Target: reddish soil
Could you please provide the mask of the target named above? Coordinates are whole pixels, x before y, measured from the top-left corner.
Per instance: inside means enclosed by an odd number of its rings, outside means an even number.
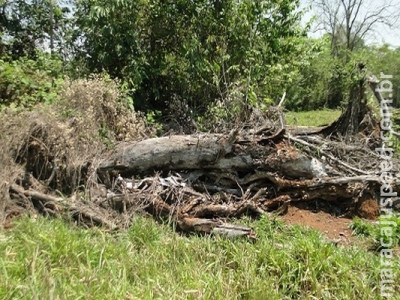
[[[289,206],[287,213],[281,217],[286,223],[305,226],[317,230],[321,232],[330,239],[341,244],[349,244],[352,236],[352,230],[348,228],[352,221],[350,218],[342,217],[338,217],[331,213],[327,211],[320,208],[315,208],[307,207],[303,205],[296,206]]]
[[[352,221],[352,219],[348,217],[337,217],[333,211],[328,211],[327,207],[318,210],[312,207],[312,205],[304,205],[304,203],[296,206],[289,206],[286,214],[280,217],[287,223],[290,224],[305,226],[319,231],[325,235],[331,241],[341,245],[349,245],[358,244],[370,250],[375,251],[369,247],[370,245],[362,243],[357,236],[352,235],[352,230],[348,228]],[[367,217],[375,217],[376,211],[376,201],[372,202],[367,200],[361,204],[367,213]],[[393,252],[395,256],[400,256],[400,246],[393,248]],[[357,214],[361,215],[360,210]]]

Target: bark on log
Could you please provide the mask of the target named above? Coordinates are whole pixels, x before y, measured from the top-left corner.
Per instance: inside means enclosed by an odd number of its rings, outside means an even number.
[[[178,221],[178,225],[181,230],[188,232],[192,231],[200,233],[206,233],[225,236],[229,238],[247,237],[252,240],[256,239],[255,233],[252,229],[247,227],[230,224],[228,224],[218,220],[203,219],[197,218],[183,218]]]
[[[250,138],[233,140],[232,136],[225,137],[221,135],[205,134],[200,134],[195,136],[183,136],[179,135],[167,137],[155,138],[138,142],[120,144],[114,152],[101,163],[98,169],[99,173],[103,174],[109,171],[114,171],[126,176],[134,174],[151,174],[155,171],[191,170],[213,170],[239,172],[252,172],[256,169],[262,171],[276,172],[284,176],[295,178],[310,178],[325,175],[323,164],[316,159],[302,154],[287,144],[278,149],[274,144],[268,145],[252,142]]]
[[[199,169],[209,165],[214,165],[219,159],[219,157],[231,152],[231,146],[225,141],[223,136],[219,135],[201,135],[197,136],[175,136],[155,138],[129,144],[121,144],[115,153],[100,165],[99,171],[112,169],[124,172],[128,171],[140,173],[163,169],[175,170],[178,169]]]

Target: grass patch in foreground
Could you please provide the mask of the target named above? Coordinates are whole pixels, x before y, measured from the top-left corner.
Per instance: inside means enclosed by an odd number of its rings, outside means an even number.
[[[377,222],[373,223],[367,220],[361,219],[357,217],[354,218],[352,223],[351,228],[355,234],[364,237],[370,241],[372,247],[377,249],[381,249],[381,241],[385,241],[385,244],[390,245],[394,248],[400,245],[400,216],[394,215],[390,217],[388,216],[380,216]],[[388,224],[390,224],[390,231],[381,230],[381,227],[388,227]],[[381,220],[383,226],[378,225]]]
[[[338,119],[341,114],[341,110],[332,110],[326,109],[324,110],[305,111],[299,112],[288,112],[284,115],[286,116],[286,121],[288,125],[303,126],[321,126],[328,125]]]
[[[132,227],[124,232],[109,234],[96,229],[86,230],[57,220],[40,217],[36,220],[27,218],[16,221],[15,228],[10,231],[0,231],[0,299],[51,299],[153,299],[236,299],[240,298],[261,299],[379,299],[379,256],[359,248],[337,247],[325,241],[319,233],[297,226],[288,226],[279,221],[266,218],[251,223],[260,238],[255,244],[242,240],[230,240],[218,237],[178,236],[169,226],[156,224],[152,219],[137,217]],[[399,258],[395,258],[394,281],[400,283]]]

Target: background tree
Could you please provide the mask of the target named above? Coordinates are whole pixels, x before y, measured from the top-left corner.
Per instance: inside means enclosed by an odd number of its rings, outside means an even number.
[[[369,71],[378,76],[382,72],[385,74],[394,76],[391,80],[393,85],[393,94],[392,92],[393,105],[396,107],[400,107],[400,46],[394,49],[385,43],[384,45],[373,45],[365,48],[361,51],[355,53],[355,59],[365,62],[369,69]]]
[[[315,6],[320,13],[320,20],[324,26],[325,31],[329,33],[331,37],[331,45],[333,53],[337,53],[337,46],[344,46],[347,50],[352,51],[375,29],[377,25],[382,24],[391,27],[396,25],[400,16],[400,3],[396,0],[384,0],[380,1],[364,0],[318,0],[313,2]]]
[[[185,103],[196,113],[204,113],[218,99],[225,103],[235,101],[242,104],[257,105],[264,100],[268,102],[280,98],[285,89],[292,65],[301,48],[297,43],[303,34],[299,24],[301,14],[297,10],[298,0],[249,1],[216,1],[202,0],[198,1],[168,0],[133,1],[121,0],[80,0],[76,12],[79,35],[80,57],[89,57],[88,66],[90,71],[107,71],[114,77],[121,77],[128,81],[135,90],[135,104],[140,108],[167,110],[169,105],[175,101]]]
[[[380,1],[364,0],[318,0],[311,2],[319,16],[318,18],[330,40],[330,49],[331,55],[330,66],[327,71],[330,75],[324,83],[327,93],[324,103],[330,108],[335,108],[347,101],[350,94],[351,79],[354,68],[357,63],[355,60],[364,60],[359,53],[363,53],[367,47],[365,41],[368,35],[372,34],[378,25],[385,25],[393,28],[397,23],[400,13],[400,2],[393,0],[384,0]]]
[[[65,34],[67,25],[69,22],[68,16],[70,11],[67,1],[55,0],[32,0],[28,1],[24,0],[2,0],[0,3],[0,22],[1,44],[2,54],[9,53],[15,59],[24,56],[35,57],[35,49],[47,50],[54,52],[61,52],[65,44]]]

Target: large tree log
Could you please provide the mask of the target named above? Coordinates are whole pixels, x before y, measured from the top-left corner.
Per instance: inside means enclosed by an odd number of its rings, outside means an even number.
[[[358,168],[342,160],[315,143],[320,141],[306,137],[295,137],[289,134],[271,135],[270,138],[261,136],[259,131],[255,130],[250,132],[242,131],[233,131],[230,135],[202,134],[190,136],[174,136],[152,139],[135,143],[123,143],[101,163],[98,170],[102,174],[112,171],[123,175],[142,174],[154,174],[154,171],[178,171],[186,178],[187,188],[171,180],[177,186],[171,190],[167,187],[167,192],[162,189],[153,194],[151,201],[145,200],[148,204],[147,209],[152,215],[165,217],[171,214],[179,216],[199,218],[238,217],[244,214],[258,215],[275,209],[284,210],[290,202],[317,200],[336,202],[357,201],[366,197],[374,198],[378,193],[381,179],[374,172]],[[332,142],[332,146],[344,151],[360,151],[358,147],[354,146],[349,148],[338,142]],[[116,196],[115,200],[129,202],[129,197]],[[291,145],[292,141],[305,149],[300,151]],[[315,152],[325,157],[327,162],[321,162]],[[137,183],[136,188],[143,192],[143,183]],[[164,180],[160,179],[160,184],[165,187]],[[176,210],[172,209],[170,205],[177,205]],[[395,190],[400,186],[396,181]],[[214,197],[221,194],[223,198]],[[149,182],[145,187],[153,185]],[[373,158],[379,159],[374,153]],[[330,143],[327,139],[323,143]]]
[[[101,163],[98,171],[105,171],[110,169],[133,173],[147,173],[156,170],[164,170],[199,169],[215,167],[218,168],[248,168],[251,163],[249,156],[245,155],[232,159],[221,159],[232,152],[232,146],[236,133],[235,131],[228,137],[222,135],[210,134],[209,135],[203,134],[195,136],[186,136],[180,135],[150,139],[138,142],[120,144],[117,149],[111,156]]]
[[[114,152],[101,163],[98,169],[99,173],[114,171],[124,175],[141,174],[151,174],[159,170],[217,170],[227,172],[247,172],[251,173],[255,170],[273,172],[292,178],[310,178],[325,175],[324,166],[319,160],[301,153],[284,141],[277,145],[264,139],[260,142],[251,137],[237,137],[237,132],[235,131],[228,136],[212,134],[201,134],[190,136],[177,135],[168,137],[155,138],[137,142],[120,144]]]

